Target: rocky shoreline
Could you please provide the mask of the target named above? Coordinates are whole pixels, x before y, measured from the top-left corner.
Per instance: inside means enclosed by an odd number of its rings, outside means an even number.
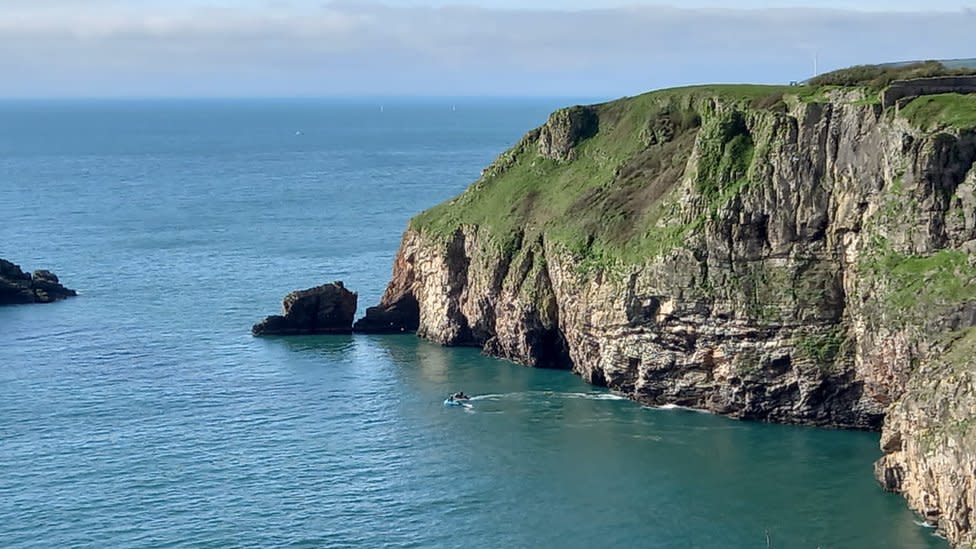
[[[496,160],[463,194],[415,217],[404,234],[383,299],[353,325],[354,309],[342,317],[342,333],[413,333],[443,345],[480,347],[489,355],[536,367],[564,368],[646,404],[686,406],[744,419],[881,431],[883,456],[874,470],[884,489],[902,493],[912,507],[960,548],[976,544],[976,146],[976,98],[954,93],[929,95],[918,109],[909,96],[887,106],[871,88],[705,86],[662,91],[608,103],[560,110]]]
[[[610,387],[643,403],[683,405],[745,419],[882,431],[883,456],[875,471],[884,488],[903,493],[911,506],[960,547],[976,542],[976,398],[972,336],[976,326],[976,129],[913,116],[903,100],[897,110],[884,108],[861,90],[824,91],[812,98],[708,88],[664,92],[561,111],[503,155],[464,194],[415,218],[403,237],[384,297],[357,326],[411,332],[444,345],[480,346],[485,353],[527,365],[570,369],[593,384]]]
[[[37,270],[32,273],[24,272],[20,266],[4,259],[0,259],[0,305],[8,305],[42,303],[50,303],[77,296],[77,292],[63,286],[55,274],[47,270]]]

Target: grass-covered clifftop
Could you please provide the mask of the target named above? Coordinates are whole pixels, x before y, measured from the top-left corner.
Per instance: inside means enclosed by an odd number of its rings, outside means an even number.
[[[915,126],[924,130],[953,129],[963,131],[976,128],[976,95],[950,94],[940,94],[916,98],[899,111],[899,115],[907,119]]]
[[[878,87],[897,78],[959,73],[925,63],[896,68],[860,67],[823,75],[810,84],[797,86],[719,85],[667,89],[597,105],[572,107],[554,113],[546,125],[531,132],[502,156],[466,192],[415,217],[410,227],[434,237],[446,237],[462,224],[477,225],[502,248],[538,233],[576,253],[584,265],[634,264],[668,251],[685,241],[720,209],[757,179],[762,179],[768,150],[781,138],[777,124],[790,114],[801,117],[804,104],[847,105],[873,110],[880,116],[904,118],[921,132],[970,130],[976,127],[976,95],[944,94],[917,98],[899,111],[881,112]],[[687,180],[693,182],[691,192],[680,185]]]
[[[588,107],[575,107],[555,113],[545,127],[533,131],[497,160],[471,188],[457,198],[426,211],[414,219],[411,227],[432,235],[448,235],[461,224],[477,224],[490,232],[502,246],[518,233],[544,233],[584,255],[632,258],[655,253],[679,240],[684,232],[693,229],[700,220],[671,220],[667,206],[674,197],[670,195],[685,175],[691,155],[697,151],[708,170],[700,176],[702,196],[715,208],[746,182],[755,143],[742,118],[752,112],[784,109],[786,93],[804,91],[784,86],[737,86],[710,86],[665,90]],[[563,134],[571,116],[594,116],[598,124],[591,134],[567,135],[556,145],[568,150],[566,158],[540,150],[538,143],[541,133]],[[711,137],[698,141],[699,132]]]
[[[415,217],[403,241],[382,313],[409,304],[419,311],[419,335],[450,345],[480,345],[487,353],[528,364],[570,367],[586,379],[652,405],[678,404],[743,418],[873,429],[884,427],[884,453],[876,473],[888,489],[904,492],[913,506],[958,544],[974,538],[974,478],[972,342],[976,321],[976,103],[974,81],[931,65],[849,69],[801,86],[721,85],[662,90],[606,103],[562,109],[500,156],[466,192]],[[938,80],[896,80],[918,76],[941,76]]]
[[[896,80],[951,76],[963,76],[976,74],[976,69],[973,65],[972,60],[955,60],[951,62],[931,61],[888,64],[860,65],[841,69],[822,74],[810,79],[809,84],[816,87],[825,86],[862,87],[877,91],[881,90]]]

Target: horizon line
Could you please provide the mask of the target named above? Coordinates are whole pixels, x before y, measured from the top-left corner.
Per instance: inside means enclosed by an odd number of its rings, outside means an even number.
[[[630,97],[634,95],[620,94],[486,94],[481,95],[469,94],[400,94],[396,95],[344,94],[325,94],[321,95],[150,95],[100,95],[4,96],[0,95],[0,101],[35,101],[39,102],[52,101],[116,101],[120,100],[153,101],[175,101],[188,100],[192,101],[213,100],[221,101],[230,100],[384,100],[390,101],[415,99],[448,100],[485,99],[544,99],[617,98]],[[648,93],[654,90],[639,93]]]

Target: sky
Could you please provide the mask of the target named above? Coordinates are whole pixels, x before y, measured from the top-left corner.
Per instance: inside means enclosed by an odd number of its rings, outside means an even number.
[[[339,96],[522,96],[617,97],[669,86],[711,82],[784,83],[852,64],[907,60],[976,57],[976,1],[837,0],[772,2],[763,0],[654,2],[606,0],[387,0],[381,1],[309,0],[0,0],[0,97],[298,97]]]

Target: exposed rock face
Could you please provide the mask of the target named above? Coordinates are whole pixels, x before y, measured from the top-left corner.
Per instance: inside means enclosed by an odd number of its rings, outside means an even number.
[[[882,94],[882,103],[885,108],[896,105],[899,100],[927,95],[954,93],[971,94],[976,92],[976,76],[946,76],[894,81]]]
[[[345,288],[342,282],[338,281],[306,290],[291,292],[283,300],[283,316],[270,316],[252,328],[252,332],[255,336],[272,335],[351,334],[358,299],[357,294],[351,292]]]
[[[390,334],[417,331],[419,324],[419,305],[413,293],[414,284],[412,263],[416,260],[401,248],[401,252],[395,260],[394,269],[394,278],[388,286],[382,298],[379,306],[367,308],[365,317],[357,321],[354,326],[354,331],[358,333]]]
[[[412,295],[406,295],[403,300],[394,302],[390,305],[367,308],[365,317],[357,320],[353,327],[353,332],[368,334],[391,334],[409,332],[415,332],[419,325],[419,306]]]
[[[887,416],[882,442],[885,455],[876,465],[876,474],[886,489],[903,493],[911,505],[930,523],[940,525],[950,540],[963,547],[976,546],[976,533],[973,529],[974,511],[976,507],[976,414],[976,372],[972,366],[976,354],[976,329],[969,329],[947,344],[939,345],[939,353],[932,360],[922,363],[917,373],[911,377],[903,397],[892,408]]]
[[[61,285],[57,276],[48,270],[36,270],[33,274],[25,273],[19,266],[0,258],[0,305],[39,303],[49,303],[78,295],[75,291]]]
[[[642,123],[638,106],[654,102],[653,96],[584,109],[596,122],[552,119],[502,156],[464,195],[416,218],[402,240],[392,280],[378,310],[409,306],[420,336],[448,345],[482,346],[487,353],[529,365],[570,368],[592,383],[609,386],[647,404],[677,403],[742,418],[878,430],[888,412],[879,477],[889,489],[903,491],[913,507],[935,521],[955,544],[973,539],[976,439],[943,430],[932,447],[921,444],[928,425],[976,423],[972,354],[960,353],[950,376],[933,341],[976,325],[976,131],[946,128],[926,132],[860,97],[837,94],[822,102],[786,101],[767,107],[717,96],[674,98],[674,94],[662,98]],[[483,213],[495,198],[513,188],[525,198],[494,215]],[[554,184],[559,192],[580,194],[577,203],[560,214],[557,193],[540,198]],[[540,173],[537,186],[525,191],[525,173]],[[587,226],[585,218],[603,209],[608,215]],[[574,164],[596,179],[575,178]]]
[[[539,152],[544,157],[556,160],[569,160],[574,146],[581,141],[597,133],[599,120],[594,111],[587,107],[573,107],[558,111],[552,114],[548,122],[540,129],[539,144]]]

